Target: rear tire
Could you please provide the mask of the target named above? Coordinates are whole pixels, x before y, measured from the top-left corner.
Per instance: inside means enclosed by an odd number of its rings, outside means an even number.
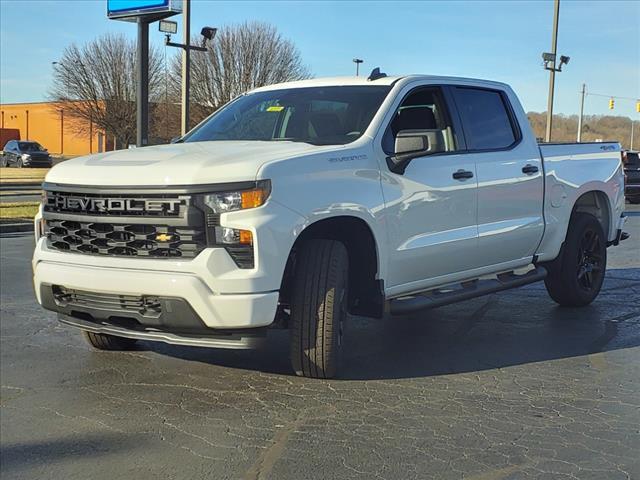
[[[344,244],[330,240],[311,240],[303,245],[297,254],[291,305],[290,328],[290,349],[292,365],[296,375],[313,378],[332,378],[337,372],[342,345],[342,326],[347,314],[348,254]]]
[[[133,339],[104,334],[83,331],[83,334],[87,342],[96,349],[114,351],[131,350],[135,345],[137,341]]]
[[[575,307],[588,305],[596,298],[600,291],[604,278],[606,267],[606,247],[607,239],[600,223],[593,215],[585,213],[575,213],[572,217],[565,242],[560,257],[547,265],[548,275],[545,280],[546,289],[553,300],[562,306]]]

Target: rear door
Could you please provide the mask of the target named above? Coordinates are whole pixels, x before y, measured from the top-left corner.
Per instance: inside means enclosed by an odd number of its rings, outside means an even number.
[[[468,161],[475,163],[478,186],[477,206],[478,210],[478,261],[482,267],[501,264],[533,256],[544,232],[543,203],[544,192],[543,167],[537,143],[532,134],[524,135],[519,125],[524,125],[529,130],[527,117],[513,93],[495,89],[470,86],[456,86],[451,89],[462,125],[467,149]]]

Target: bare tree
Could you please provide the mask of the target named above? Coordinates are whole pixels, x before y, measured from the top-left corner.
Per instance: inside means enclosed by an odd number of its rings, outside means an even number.
[[[276,83],[309,78],[311,73],[303,63],[299,51],[291,41],[282,37],[274,26],[259,21],[225,27],[220,30],[207,51],[203,53],[194,52],[191,56],[191,102],[195,105],[194,113],[201,118],[243,93],[254,88]],[[174,59],[172,70],[174,92],[178,88],[180,81],[180,64],[181,58],[178,54]],[[194,43],[200,40],[193,38]]]
[[[73,122],[77,129],[86,130],[90,122],[116,138],[119,146],[125,147],[134,140],[136,128],[136,44],[122,35],[114,34],[107,34],[81,46],[73,44],[65,48],[61,60],[54,64],[53,80],[50,95],[58,104],[58,108],[64,108],[65,115],[79,121]],[[150,100],[154,101],[160,95],[163,76],[161,58],[156,48],[149,51],[149,88]]]

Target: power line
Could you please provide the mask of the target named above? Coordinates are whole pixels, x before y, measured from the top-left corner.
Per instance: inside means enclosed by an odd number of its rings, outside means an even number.
[[[635,101],[640,101],[640,98],[626,97],[622,96],[608,95],[596,93],[586,92],[585,93],[586,96],[595,96],[608,98],[619,99]]]

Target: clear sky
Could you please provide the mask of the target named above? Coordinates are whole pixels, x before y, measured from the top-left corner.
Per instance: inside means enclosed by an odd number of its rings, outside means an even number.
[[[257,2],[192,0],[192,30],[197,31],[205,25],[218,27],[249,20],[259,20],[275,24],[281,33],[295,43],[314,76],[354,75],[353,56],[365,59],[362,69],[366,72],[377,65],[390,74],[423,73],[496,79],[511,84],[519,95],[526,110],[542,111],[546,109],[548,74],[541,66],[541,52],[550,50],[553,7],[552,1],[421,1],[399,2],[373,1],[318,1]],[[121,32],[134,38],[137,32],[133,24],[106,19],[106,0],[0,0],[0,102],[46,101],[51,75],[51,62],[59,58],[64,47],[72,42],[82,43],[106,32]],[[640,98],[640,1],[595,1],[561,0],[558,53],[571,56],[570,62],[557,77],[555,113],[576,114],[579,108],[579,91],[583,82],[592,93]],[[622,115],[640,117],[635,111],[635,101],[618,100],[614,111],[608,110],[608,98],[591,96],[586,99],[585,113]],[[163,38],[155,23],[151,28],[151,41],[162,46]]]

